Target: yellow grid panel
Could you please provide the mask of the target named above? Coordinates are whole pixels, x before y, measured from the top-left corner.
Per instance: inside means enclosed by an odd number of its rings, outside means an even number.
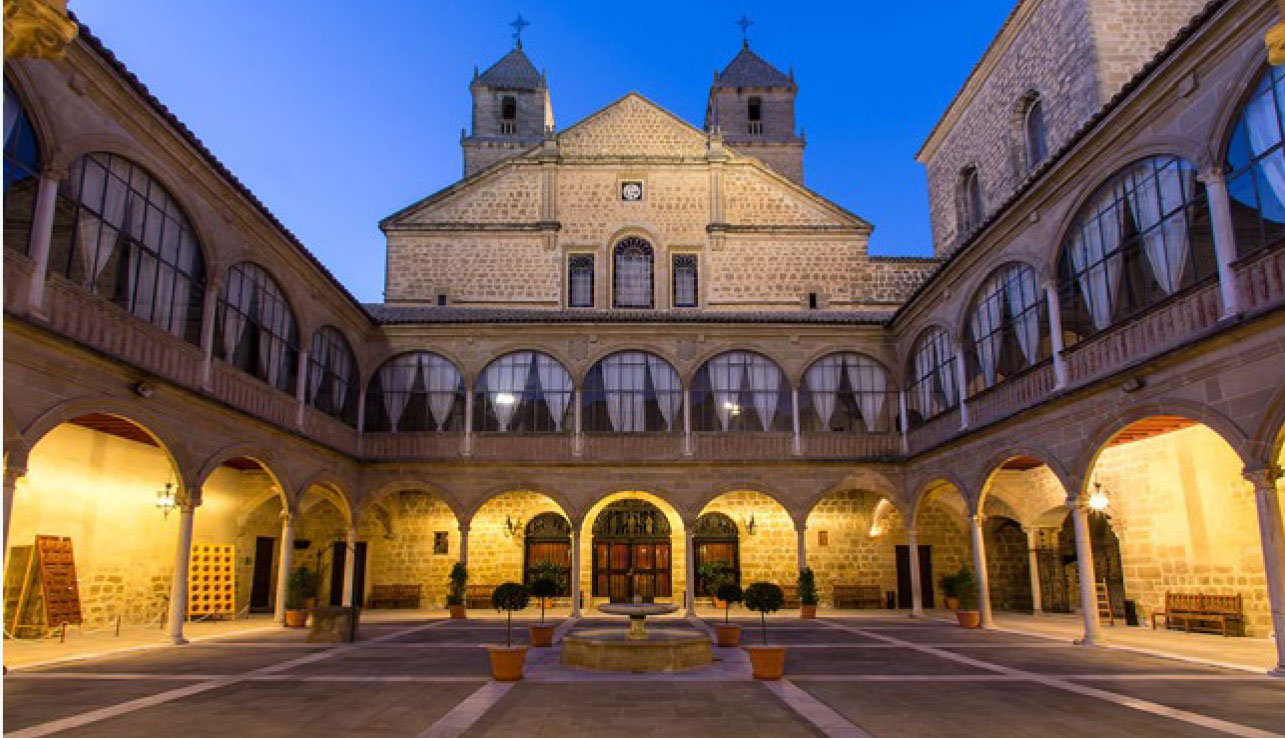
[[[188,618],[214,615],[230,615],[235,613],[235,546],[230,544],[193,544],[189,568]]]

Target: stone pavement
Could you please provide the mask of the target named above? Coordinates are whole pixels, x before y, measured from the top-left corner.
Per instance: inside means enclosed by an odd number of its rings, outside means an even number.
[[[492,617],[455,621],[418,617],[364,622],[360,643],[340,645],[306,644],[303,632],[272,629],[242,633],[180,647],[158,648],[12,670],[4,680],[5,736],[125,737],[143,735],[386,738],[480,738],[484,736],[786,738],[797,736],[904,738],[1038,736],[1056,738],[1115,736],[1285,736],[1285,679],[1117,650],[1078,647],[1045,638],[1001,631],[968,631],[935,619],[913,620],[882,613],[811,621],[775,617],[767,623],[770,641],[790,646],[785,682],[754,682],[743,651],[717,648],[713,666],[671,675],[602,674],[560,667],[556,648],[532,650],[526,680],[514,685],[490,683],[485,644],[503,642],[505,623]],[[564,628],[623,626],[623,620],[594,617],[572,623],[559,618]],[[759,641],[758,621],[736,617],[745,627],[743,642]],[[664,626],[695,629],[699,625],[669,617]],[[526,642],[524,623],[515,622],[515,640]]]

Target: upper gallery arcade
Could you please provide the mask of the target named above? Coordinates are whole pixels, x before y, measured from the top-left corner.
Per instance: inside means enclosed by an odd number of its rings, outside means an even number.
[[[363,305],[84,27],[61,58],[5,61],[4,445],[6,543],[29,546],[35,534],[71,537],[88,582],[87,614],[183,627],[188,544],[234,546],[239,558],[235,608],[281,609],[278,585],[304,560],[325,563],[331,600],[359,601],[379,585],[422,584],[426,604],[440,602],[451,563],[466,560],[484,585],[520,579],[533,561],[554,555],[573,569],[564,586],[575,603],[618,597],[622,562],[595,563],[597,550],[618,543],[649,557],[649,592],[694,607],[703,556],[733,557],[743,576],[789,583],[801,565],[813,567],[826,605],[861,587],[918,612],[941,600],[936,575],[972,566],[983,608],[1077,612],[1089,641],[1103,637],[1095,586],[1103,585],[1110,619],[1130,601],[1146,619],[1175,591],[1240,596],[1247,634],[1275,633],[1285,658],[1285,540],[1280,504],[1285,421],[1285,135],[1285,73],[1268,65],[1261,35],[1280,18],[1269,0],[1142,3],[1132,47],[1101,20],[1112,0],[1027,0],[1019,4],[921,152],[928,168],[938,259],[886,259],[866,253],[871,224],[803,187],[802,142],[792,117],[796,82],[745,47],[714,81],[702,130],[631,93],[572,126],[553,130],[548,82],[519,48],[473,80],[474,120],[463,140],[466,178],[387,217],[387,302]],[[1096,49],[1091,86],[1059,87],[1073,61],[1044,53],[1067,40]],[[643,535],[612,522],[646,512]],[[165,489],[178,513],[163,517],[154,504]]]

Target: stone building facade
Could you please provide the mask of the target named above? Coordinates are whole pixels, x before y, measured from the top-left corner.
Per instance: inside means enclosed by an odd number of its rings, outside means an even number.
[[[1285,218],[1261,159],[1277,150],[1256,122],[1285,84],[1266,64],[1261,32],[1277,21],[1275,3],[1215,1],[1202,8],[1167,3],[1148,18],[1171,24],[1113,48],[1111,7],[1047,1],[1021,3],[926,148],[938,260],[870,258],[870,224],[814,193],[718,128],[702,131],[632,94],[571,127],[505,146],[467,178],[386,218],[389,271],[385,303],[363,306],[85,29],[59,61],[7,61],[5,102],[19,112],[13,129],[36,145],[6,147],[6,230],[4,273],[6,543],[10,551],[46,534],[73,538],[90,622],[166,620],[180,638],[188,583],[181,566],[193,542],[235,545],[239,557],[237,607],[283,610],[284,578],[302,564],[324,570],[322,598],[360,600],[384,584],[420,584],[424,607],[440,604],[451,565],[466,561],[478,586],[522,577],[520,521],[555,512],[567,520],[574,608],[594,605],[593,525],[613,502],[653,506],[669,525],[671,600],[695,607],[696,522],[716,511],[736,522],[743,577],[789,584],[800,566],[813,567],[826,599],[837,585],[874,584],[920,614],[939,577],[967,566],[977,574],[984,623],[996,607],[1079,611],[1088,643],[1103,638],[1094,587],[1148,616],[1173,592],[1241,595],[1246,634],[1285,642],[1285,559],[1280,475],[1285,439]],[[125,171],[126,160],[151,179],[154,211],[184,226],[200,262],[179,284],[191,326],[111,280],[111,268],[148,263],[150,235],[120,221],[119,201],[88,202],[86,172]],[[1041,88],[1048,158],[1020,180],[1009,157],[1010,118],[1029,86],[1014,75],[1034,48],[1067,50],[1057,58],[1093,81]],[[984,144],[976,161],[987,216],[962,242],[938,184]],[[1083,224],[1114,207],[1122,213],[1111,245],[1129,257],[1087,252]],[[1168,227],[1149,220],[1145,182],[1154,182]],[[896,554],[928,545],[932,574]],[[77,241],[83,223],[131,238]],[[104,527],[131,533],[128,552],[100,535]],[[1265,182],[1261,200],[1246,194],[1249,180]],[[155,505],[168,482],[170,514]]]

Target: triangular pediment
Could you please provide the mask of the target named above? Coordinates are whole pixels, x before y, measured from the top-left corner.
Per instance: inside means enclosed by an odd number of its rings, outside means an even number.
[[[538,220],[541,206],[539,172],[529,167],[516,167],[502,165],[483,172],[476,176],[457,183],[414,204],[385,219],[382,226],[417,226],[468,223],[482,225],[521,222],[533,222]]]
[[[564,157],[576,158],[681,157],[700,157],[705,155],[707,148],[707,138],[705,133],[636,93],[630,93],[558,135],[559,154]]]

